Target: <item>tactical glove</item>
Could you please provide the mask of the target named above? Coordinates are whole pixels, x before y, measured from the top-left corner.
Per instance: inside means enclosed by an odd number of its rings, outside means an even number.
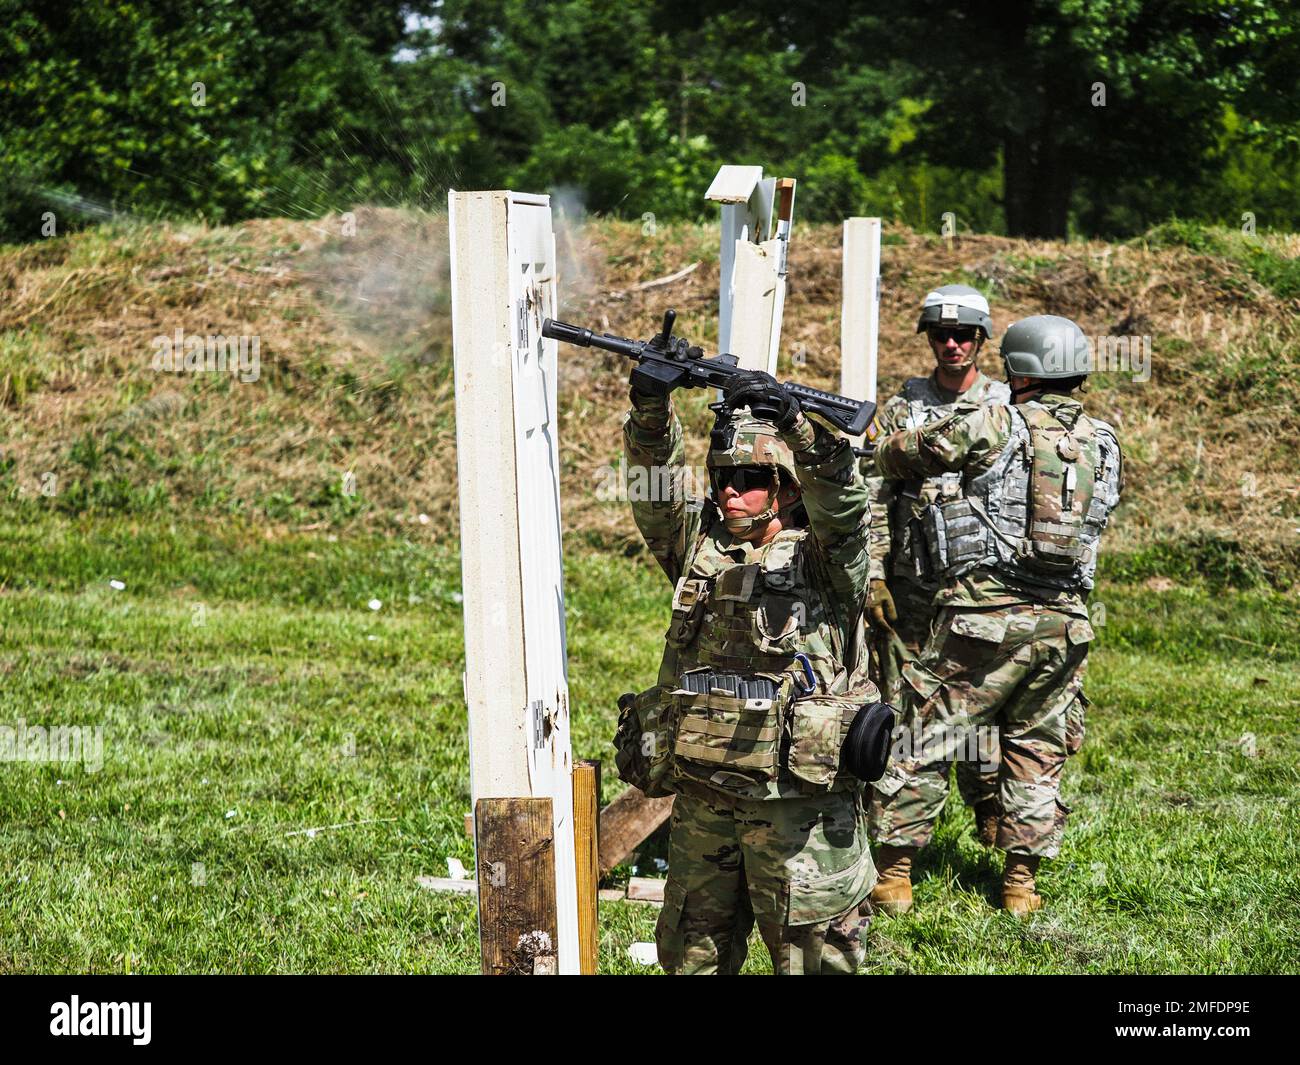
[[[869,582],[867,602],[867,615],[872,628],[889,632],[893,632],[892,623],[897,622],[897,609],[886,581],[872,578]]]
[[[747,371],[733,377],[724,390],[724,399],[732,410],[746,405],[757,418],[772,422],[779,431],[784,432],[794,427],[801,412],[801,407],[797,398],[784,389],[772,375],[762,371]]]
[[[666,414],[668,407],[668,395],[662,384],[646,377],[645,372],[639,363],[633,365],[630,375],[630,400],[637,411],[655,414]]]

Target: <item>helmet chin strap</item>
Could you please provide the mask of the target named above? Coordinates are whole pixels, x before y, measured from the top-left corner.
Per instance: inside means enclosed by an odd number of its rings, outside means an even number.
[[[1026,378],[1034,383],[1017,388],[1010,387],[1010,382],[1013,375],[1009,368],[1004,367],[1011,398],[1014,402],[1022,395],[1031,392],[1041,391],[1044,386],[1043,381],[1036,379]]]
[[[950,366],[946,366],[936,357],[936,365],[950,371],[964,371],[975,365],[984,341],[983,337],[977,335],[977,340],[973,348],[969,358],[957,364]]]

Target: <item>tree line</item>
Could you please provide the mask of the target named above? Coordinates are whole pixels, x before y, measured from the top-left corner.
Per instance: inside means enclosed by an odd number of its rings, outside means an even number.
[[[701,195],[720,162],[753,163],[800,180],[798,217],[824,221],[867,212],[933,231],[950,211],[959,228],[1034,237],[1126,236],[1173,216],[1237,226],[1247,215],[1263,227],[1300,230],[1300,5],[1240,0],[891,0],[802,5],[756,0],[703,4],[673,0],[137,0],[110,4],[68,0],[0,0],[0,240],[17,241],[109,217],[198,217],[220,222],[261,215],[311,216],[364,201],[438,206],[449,187],[519,187],[565,191],[591,212],[666,220],[711,216]]]

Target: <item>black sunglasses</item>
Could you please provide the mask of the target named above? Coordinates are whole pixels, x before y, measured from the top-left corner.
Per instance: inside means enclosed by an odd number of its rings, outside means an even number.
[[[971,328],[957,328],[937,327],[929,330],[930,336],[945,344],[950,338],[960,343],[975,341],[978,332]]]
[[[773,470],[769,467],[741,466],[743,467],[724,467],[715,471],[714,476],[718,492],[729,486],[733,486],[739,494],[757,488],[770,488],[773,483]]]

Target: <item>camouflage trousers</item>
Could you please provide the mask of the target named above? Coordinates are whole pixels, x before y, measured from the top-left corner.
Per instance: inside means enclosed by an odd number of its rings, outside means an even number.
[[[934,591],[897,574],[889,582],[898,614],[894,638],[878,639],[880,674],[877,682],[886,700],[900,711],[899,726],[913,734],[924,725],[917,717],[918,708],[904,694],[903,668],[918,659],[929,640],[935,613],[933,603]],[[957,760],[956,775],[959,793],[966,804],[972,808],[983,802],[998,798],[998,753],[996,733],[987,737],[990,744],[982,751],[980,760]],[[877,803],[870,806],[870,836],[875,843],[885,842],[877,816]]]
[[[877,878],[865,833],[865,817],[858,789],[800,797],[760,800],[739,798],[702,786],[697,793],[679,793],[675,799],[670,832],[669,873],[656,933],[659,962],[669,974],[738,974],[748,954],[747,939],[756,921],[778,974],[853,974],[863,960],[871,905],[865,901]]]
[[[947,796],[950,765],[955,761],[988,765],[988,751],[1000,750],[996,792],[1000,806],[997,846],[1006,851],[1052,858],[1058,853],[1068,810],[1059,799],[1060,778],[1067,758],[1082,744],[1084,700],[1080,691],[1088,643],[1094,636],[1088,622],[1034,603],[982,609],[948,608],[939,612],[931,638],[917,660],[903,666],[906,715],[895,737],[895,760],[870,792],[870,819],[873,840],[884,845],[923,847],[929,842]]]

